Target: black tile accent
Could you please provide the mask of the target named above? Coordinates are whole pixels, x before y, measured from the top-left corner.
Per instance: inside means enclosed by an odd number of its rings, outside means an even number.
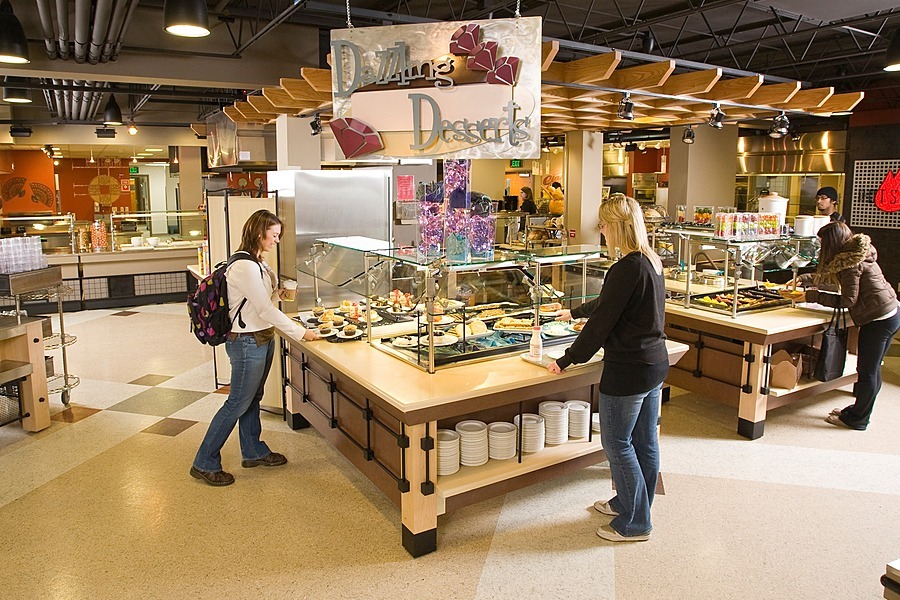
[[[739,417],[738,422],[738,426],[737,430],[738,434],[751,440],[757,439],[763,436],[765,421],[753,422]]]
[[[135,296],[134,275],[120,275],[118,276],[109,276],[107,279],[109,294],[109,298],[118,298],[131,297]]]
[[[132,311],[124,310],[125,311],[120,311],[112,314],[111,316],[130,316],[136,314],[140,314],[136,311]]]
[[[402,543],[404,548],[415,558],[436,551],[437,529],[431,529],[414,535],[404,524],[402,527]]]
[[[286,411],[287,421],[288,424],[291,429],[294,430],[309,428],[312,425],[303,416],[298,413],[293,413]]]

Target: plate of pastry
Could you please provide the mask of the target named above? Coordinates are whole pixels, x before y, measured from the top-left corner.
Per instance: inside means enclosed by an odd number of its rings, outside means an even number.
[[[434,332],[433,337],[435,347],[444,346],[448,346],[456,343],[460,340],[454,335],[448,334],[444,334],[440,332]],[[428,345],[428,335],[424,335],[419,338],[419,344],[426,346]]]
[[[403,348],[409,348],[418,346],[419,344],[418,338],[407,336],[399,336],[391,340],[391,344],[396,347]]]
[[[570,322],[552,321],[542,325],[542,333],[551,337],[560,337],[572,335],[572,331],[570,328]]]
[[[474,340],[486,337],[492,335],[492,331],[488,329],[484,322],[477,319],[473,319],[464,325],[460,323],[449,329],[449,332],[461,339]]]

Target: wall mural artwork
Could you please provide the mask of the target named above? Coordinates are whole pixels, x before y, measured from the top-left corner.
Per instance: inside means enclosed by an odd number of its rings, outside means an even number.
[[[29,183],[25,177],[11,177],[0,187],[0,209],[4,203],[8,203],[16,199],[22,199],[29,196],[28,190],[31,190],[30,199],[32,203],[39,205],[34,208],[35,212],[42,212],[46,209],[52,209],[54,204],[54,194],[52,189],[42,183],[34,182]]]
[[[900,229],[900,160],[866,160],[854,162],[850,226],[891,229]]]
[[[107,175],[98,175],[92,179],[88,186],[88,194],[94,201],[99,203],[104,206],[109,206],[119,199],[120,195],[120,183],[117,178]]]

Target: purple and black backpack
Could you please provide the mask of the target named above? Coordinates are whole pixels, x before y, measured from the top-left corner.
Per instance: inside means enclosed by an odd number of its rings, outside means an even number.
[[[254,260],[249,253],[241,251],[234,254],[226,261],[217,264],[211,273],[199,281],[195,291],[188,295],[187,305],[191,321],[191,330],[200,342],[214,346],[218,345],[224,342],[231,330],[234,320],[229,318],[229,304],[225,272],[232,263],[239,260]],[[246,297],[240,304],[236,317],[240,326],[244,326],[240,313],[246,301]]]

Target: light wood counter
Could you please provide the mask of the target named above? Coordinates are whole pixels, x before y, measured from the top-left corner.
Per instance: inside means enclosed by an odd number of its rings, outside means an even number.
[[[7,371],[9,378],[1,383],[25,377],[20,384],[23,412],[28,415],[22,421],[22,428],[27,431],[39,431],[50,426],[50,413],[44,354],[44,348],[42,328],[42,318],[22,317],[20,324],[15,317],[0,316],[0,361],[10,367]]]
[[[589,402],[596,411],[602,362],[595,362],[571,367],[561,375],[550,374],[545,367],[524,361],[519,354],[442,369],[431,375],[363,341],[336,343],[321,340],[312,342],[290,342],[286,353],[287,383],[286,417],[293,426],[297,416],[314,427],[401,508],[403,546],[415,557],[437,549],[437,517],[444,512],[600,462],[606,458],[596,434],[586,440],[575,440],[509,461],[491,460],[481,467],[463,467],[454,475],[437,477],[436,437],[438,428],[453,428],[460,420],[509,421],[517,414],[536,412],[540,401],[581,399]],[[685,344],[672,341],[667,342],[671,364],[689,351]]]

